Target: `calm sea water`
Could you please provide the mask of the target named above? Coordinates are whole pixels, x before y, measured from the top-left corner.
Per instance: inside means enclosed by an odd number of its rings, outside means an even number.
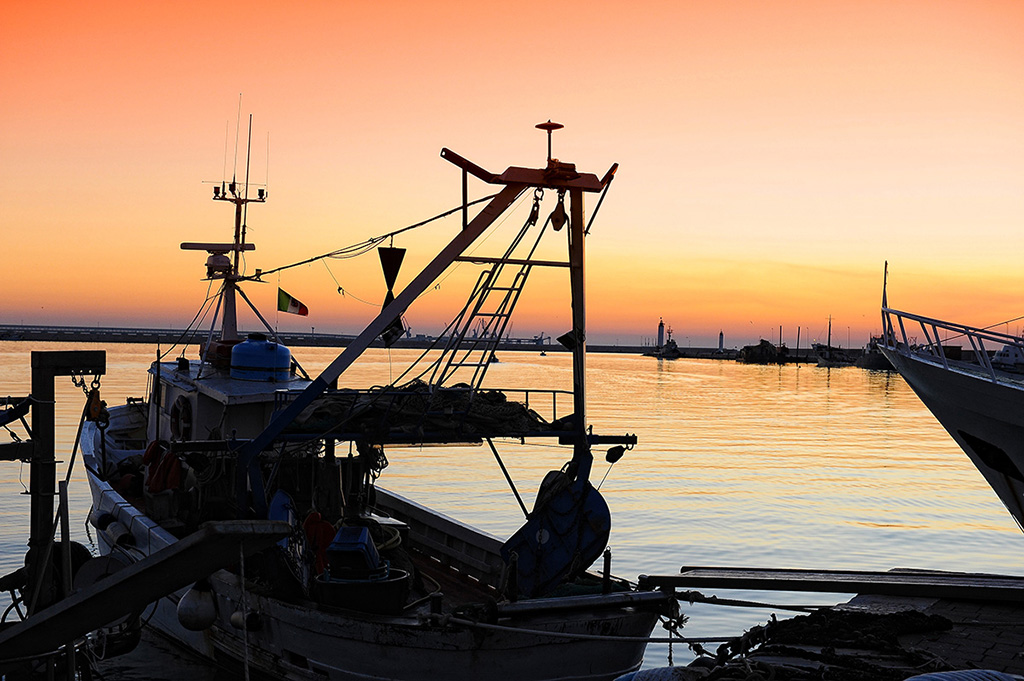
[[[640,444],[611,469],[601,489],[612,511],[613,572],[624,577],[676,573],[682,565],[859,569],[917,568],[1023,574],[1024,536],[967,459],[896,373],[803,366],[764,367],[709,360],[664,361],[628,355],[599,354],[588,356],[590,420],[599,434],[637,433]],[[504,538],[512,534],[524,519],[489,450],[480,447],[392,449],[380,484]],[[28,534],[28,467],[0,462],[0,575],[22,565]],[[558,353],[506,352],[487,374],[490,387],[571,389],[570,357]],[[150,345],[107,346],[107,375],[102,378],[102,395],[111,405],[146,392],[146,368],[157,350]],[[566,448],[498,444],[506,465],[529,506],[545,471],[560,467],[571,454]],[[686,605],[690,620],[684,633],[695,637],[734,635],[766,619],[772,611]],[[0,394],[21,395],[28,393],[31,350],[98,349],[95,345],[4,343],[0,343]],[[417,353],[374,350],[352,367],[341,384],[356,387],[390,382]],[[67,461],[85,397],[68,379],[57,379],[58,460]],[[91,502],[80,466],[72,474],[72,527],[79,540],[88,544],[85,521]],[[718,591],[719,595],[791,603],[834,603],[847,597],[809,594],[762,594]],[[298,348],[295,355],[312,374],[333,360],[335,350]],[[646,665],[665,665],[667,646],[650,646]],[[609,467],[598,455],[593,476],[598,482]],[[675,647],[676,662],[689,658],[686,650]],[[120,669],[116,678],[135,678]]]

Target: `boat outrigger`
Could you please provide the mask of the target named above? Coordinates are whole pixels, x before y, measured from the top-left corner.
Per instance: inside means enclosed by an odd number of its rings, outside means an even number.
[[[641,590],[609,575],[609,507],[590,481],[594,447],[605,446],[612,462],[637,442],[636,435],[598,435],[588,426],[586,409],[585,194],[605,195],[617,166],[599,177],[551,157],[551,132],[563,126],[549,121],[537,126],[548,133],[548,160],[543,168],[510,167],[496,175],[445,148],[440,156],[462,170],[462,228],[401,292],[391,293],[403,252],[390,246],[379,249],[389,289],[384,308],[318,377],[309,378],[267,326],[267,333],[240,338],[236,316],[238,298],[252,306],[240,285],[250,279],[239,268],[241,254],[254,248],[246,239],[246,205],[267,200],[263,188],[251,198],[247,179],[214,187],[214,199],[235,205],[234,239],[228,243],[184,243],[182,249],[208,251],[207,278],[219,284],[220,336],[211,331],[198,359],[157,360],[151,367],[149,397],[111,408],[109,427],[87,424],[82,443],[95,505],[90,515],[102,551],[134,561],[181,542],[211,521],[242,518],[286,520],[293,530],[287,539],[158,601],[151,621],[158,629],[203,655],[244,665],[282,679],[610,679],[640,667],[647,642],[660,617],[678,623],[678,604],[671,592]],[[522,528],[503,541],[375,485],[393,445],[424,444],[487,444],[527,518]],[[515,392],[483,388],[483,378],[531,271],[542,266],[569,269],[573,329],[559,340],[573,352],[573,391],[518,391],[523,401],[508,399]],[[346,370],[371,346],[390,343],[402,333],[402,314],[457,261],[483,266],[467,303],[430,352],[391,385],[366,390],[342,387]],[[568,463],[545,476],[532,509],[527,509],[500,459],[496,439],[555,441],[572,449]],[[466,253],[519,198],[532,191],[532,210],[509,246],[495,257]],[[567,261],[539,260],[535,254],[541,237],[564,228],[568,243]],[[470,176],[498,189],[472,218],[467,185]],[[544,193],[554,194],[555,206],[546,221],[540,221]],[[586,571],[604,554],[604,574]],[[387,237],[368,241],[367,252]]]

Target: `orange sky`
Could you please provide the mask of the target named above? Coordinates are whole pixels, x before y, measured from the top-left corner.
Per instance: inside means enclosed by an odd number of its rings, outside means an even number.
[[[180,252],[178,242],[226,240],[230,233],[230,209],[210,200],[209,181],[223,178],[226,128],[232,149],[239,92],[255,120],[253,180],[269,180],[271,201],[250,211],[250,237],[258,244],[247,265],[267,269],[402,227],[458,204],[459,173],[437,156],[445,145],[491,170],[544,163],[544,138],[532,125],[550,118],[568,126],[555,136],[555,155],[600,175],[615,161],[622,165],[588,242],[591,339],[632,344],[654,334],[659,315],[687,342],[710,345],[725,328],[727,345],[741,345],[784,328],[789,342],[823,336],[830,313],[838,339],[861,343],[877,323],[883,261],[890,260],[890,303],[895,307],[984,325],[1018,315],[1024,241],[1024,5],[1014,2],[674,2],[452,3],[430,2],[8,3],[0,27],[0,216],[5,251],[3,322],[183,326],[205,296],[201,254]],[[384,288],[375,257],[286,271],[279,283],[311,308],[310,318],[280,317],[281,327],[355,332],[375,309],[337,291],[331,273],[352,295],[379,304]],[[562,281],[551,275],[524,301],[514,334],[561,333],[570,325],[565,299],[550,294]],[[415,333],[437,333],[467,274],[462,268],[406,316]],[[397,240],[411,249],[399,285],[459,226],[449,221],[420,236]],[[272,320],[275,282],[250,290]]]

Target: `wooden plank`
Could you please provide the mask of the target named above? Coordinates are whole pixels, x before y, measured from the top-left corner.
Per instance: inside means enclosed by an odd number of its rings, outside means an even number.
[[[0,659],[39,655],[55,649],[67,641],[76,639],[115,620],[140,610],[153,601],[239,561],[241,548],[248,555],[271,545],[292,532],[286,521],[241,521],[206,522],[198,531],[47,608],[27,619],[0,632]]]
[[[733,568],[729,567],[690,567],[684,566],[678,575],[642,575],[639,580],[641,588],[721,588],[751,590],[868,594],[976,600],[1024,602],[1024,577],[930,571],[898,570],[885,572],[832,570]]]

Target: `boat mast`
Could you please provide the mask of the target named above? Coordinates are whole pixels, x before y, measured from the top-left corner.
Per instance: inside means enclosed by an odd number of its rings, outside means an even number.
[[[573,356],[574,447],[573,460],[577,467],[577,477],[585,480],[589,477],[593,460],[587,429],[586,394],[586,354],[585,219],[584,192],[578,187],[568,188],[570,200],[568,243],[572,321],[572,329],[568,337]],[[565,126],[549,120],[534,127],[547,132],[547,164],[544,175],[553,177],[565,172],[568,168],[552,157],[552,132]],[[565,189],[559,187],[559,205],[552,217],[552,223],[556,230],[560,228],[557,216],[561,210]]]
[[[832,328],[831,320],[831,316],[829,316],[828,324],[828,328],[827,347],[828,358],[831,359],[832,350],[831,345],[831,326]]]
[[[266,201],[267,192],[265,188],[258,188],[256,198],[249,197],[249,179],[251,152],[252,117],[250,113],[245,176],[245,183],[238,183],[234,174],[230,183],[222,181],[219,186],[214,185],[213,197],[214,201],[226,201],[234,204],[235,209],[233,242],[229,244],[219,243],[181,243],[182,250],[204,250],[210,253],[207,263],[207,279],[222,278],[221,297],[222,308],[221,341],[238,340],[236,294],[237,282],[240,278],[241,254],[245,251],[255,250],[255,245],[245,241],[246,229],[247,205],[251,202],[262,203]]]

